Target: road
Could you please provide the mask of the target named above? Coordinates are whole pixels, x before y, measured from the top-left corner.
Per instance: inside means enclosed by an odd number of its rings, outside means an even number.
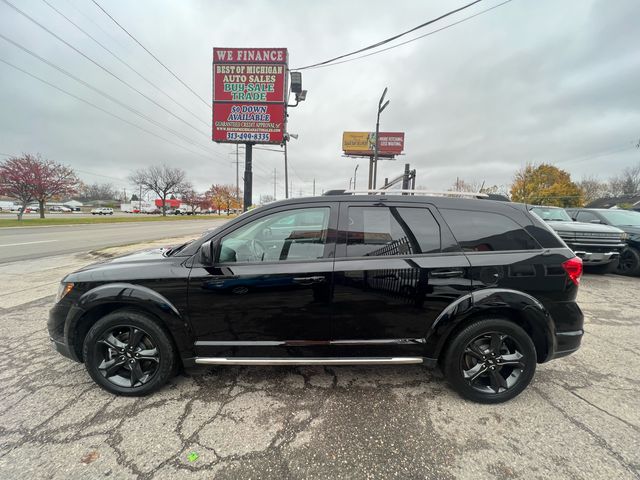
[[[0,479],[243,479],[247,478],[326,479],[414,478],[419,479],[596,479],[637,480],[640,476],[640,301],[637,278],[585,275],[577,298],[585,314],[585,335],[582,348],[574,355],[538,366],[536,377],[527,390],[509,403],[494,406],[469,403],[452,392],[440,374],[419,366],[337,367],[218,367],[180,375],[159,392],[144,398],[115,397],[97,388],[83,368],[53,351],[47,336],[45,320],[62,273],[96,260],[81,253],[0,265],[0,274],[13,293],[0,294]]]
[[[220,225],[226,221],[222,219],[211,219],[207,220],[162,221],[154,222],[95,224],[31,227],[0,228],[0,264],[20,260],[39,258],[56,255],[78,252],[84,252],[105,247],[151,240],[166,237],[172,237],[188,235],[198,235],[207,229]]]

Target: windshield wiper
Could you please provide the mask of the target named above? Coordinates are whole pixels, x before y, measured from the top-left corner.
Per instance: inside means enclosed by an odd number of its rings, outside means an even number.
[[[183,249],[189,244],[194,240],[192,240],[173,248],[169,249],[165,252],[165,256],[171,256],[177,253]]]

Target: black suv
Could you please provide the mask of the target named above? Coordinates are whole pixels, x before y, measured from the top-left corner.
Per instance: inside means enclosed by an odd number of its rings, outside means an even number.
[[[168,249],[145,251],[87,267],[65,277],[47,325],[57,351],[84,364],[95,382],[112,393],[139,396],[160,388],[179,368],[199,365],[418,364],[441,366],[453,388],[468,399],[489,404],[505,401],[522,392],[532,379],[537,364],[577,351],[583,334],[583,314],[575,301],[583,263],[543,221],[528,212],[525,205],[490,200],[425,196],[343,194],[277,202],[247,213],[187,244]]]

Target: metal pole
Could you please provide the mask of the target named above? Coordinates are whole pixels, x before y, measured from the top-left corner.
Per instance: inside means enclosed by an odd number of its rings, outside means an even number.
[[[275,201],[277,196],[276,194],[276,190],[277,172],[275,167],[274,170],[274,183],[273,187],[274,195],[273,194],[274,199]]]
[[[368,189],[373,189],[373,165],[374,159],[373,161],[374,156],[370,156],[369,159],[369,172],[368,185]]]
[[[253,143],[245,143],[245,160],[244,183],[244,201],[243,210],[245,213],[252,204],[252,149]]]
[[[316,194],[316,180],[317,179],[313,178],[313,196],[317,195]]]
[[[373,175],[372,188],[374,189],[376,188],[377,172],[378,152],[379,148],[379,126],[380,112],[380,108],[378,108],[376,126],[375,136],[374,157],[374,171]]]
[[[406,163],[405,166],[402,182],[402,189],[405,190],[409,189],[409,182],[410,168],[410,164]],[[407,193],[403,193],[404,196]]]
[[[287,148],[287,143],[288,143],[287,139],[285,139],[284,146],[284,157],[285,179],[285,198],[289,199],[289,192],[288,173],[288,169]]]
[[[236,201],[240,202],[239,201],[239,144],[236,144]]]

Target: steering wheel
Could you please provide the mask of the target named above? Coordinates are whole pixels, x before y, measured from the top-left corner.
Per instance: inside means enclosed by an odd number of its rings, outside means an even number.
[[[252,239],[249,245],[251,252],[255,259],[260,261],[264,261],[264,257],[266,252],[266,247],[261,241],[256,239]]]

